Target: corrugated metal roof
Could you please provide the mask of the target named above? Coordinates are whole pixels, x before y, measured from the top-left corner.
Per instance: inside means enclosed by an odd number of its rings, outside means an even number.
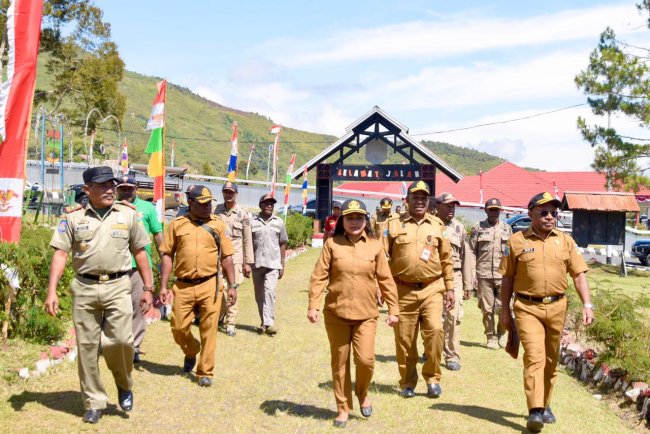
[[[634,194],[630,193],[604,192],[565,192],[565,195],[562,208],[568,210],[614,211],[625,212],[639,212],[640,208]]]

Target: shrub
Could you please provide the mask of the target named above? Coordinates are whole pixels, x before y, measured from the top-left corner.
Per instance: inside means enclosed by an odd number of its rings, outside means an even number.
[[[288,248],[295,248],[303,245],[311,240],[313,229],[313,219],[298,213],[291,213],[287,216],[286,223],[286,228],[288,239]]]

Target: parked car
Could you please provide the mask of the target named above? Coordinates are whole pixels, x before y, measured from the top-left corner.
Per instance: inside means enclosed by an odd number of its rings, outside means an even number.
[[[642,240],[638,240],[633,243],[631,248],[631,252],[633,256],[637,257],[642,265],[646,265],[650,264],[650,239],[644,239]]]
[[[315,217],[316,209],[316,199],[312,199],[307,202],[306,212],[305,214],[310,217]],[[303,206],[301,202],[300,204],[289,205],[288,209],[288,213],[297,213],[302,214],[303,210]],[[284,206],[281,206],[275,211],[279,214],[284,214]]]
[[[521,214],[510,217],[504,221],[512,227],[513,233],[525,230],[530,226],[531,222],[530,217],[526,214]],[[566,233],[571,234],[573,228],[563,221],[558,219],[557,222],[557,228],[561,231]]]

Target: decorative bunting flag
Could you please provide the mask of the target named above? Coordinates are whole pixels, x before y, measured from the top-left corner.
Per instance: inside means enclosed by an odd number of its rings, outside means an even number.
[[[308,181],[307,174],[308,170],[306,165],[303,172],[302,197],[303,201],[303,209],[302,211],[303,215],[306,215],[307,206],[308,188]]]
[[[276,134],[275,140],[273,146],[273,168],[271,184],[271,196],[274,197],[275,191],[275,185],[277,181],[277,167],[279,148],[279,138],[281,126],[277,125],[273,125],[270,130],[271,133]]]
[[[288,208],[291,185],[291,175],[293,171],[294,163],[295,165],[296,154],[292,154],[291,157],[289,166],[286,174],[285,183],[284,206],[283,214],[285,219],[287,214]]]
[[[151,154],[148,169],[148,176],[154,179],[154,192],[153,201],[156,207],[159,221],[163,222],[164,215],[165,179],[165,167],[163,135],[165,116],[166,84],[166,79],[157,84],[158,92],[154,100],[151,115],[147,124],[147,129],[152,131],[145,153]]]
[[[122,173],[124,174],[128,174],[129,170],[128,161],[128,145],[127,140],[125,137],[124,142],[122,149],[121,157],[120,161],[120,165],[122,169]]]
[[[232,182],[234,182],[236,177],[237,171],[238,144],[238,138],[237,123],[235,120],[233,123],[233,132],[231,138],[231,152],[228,164],[228,179]]]
[[[36,72],[43,4],[43,0],[13,0],[5,12],[7,30],[5,34],[8,48],[6,71],[6,80],[0,84],[0,144],[0,241],[15,243],[20,240],[26,159],[27,142],[29,137],[29,128],[36,78]]]

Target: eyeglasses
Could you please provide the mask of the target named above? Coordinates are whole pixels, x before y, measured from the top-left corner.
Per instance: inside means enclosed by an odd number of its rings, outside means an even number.
[[[557,218],[559,213],[555,210],[556,211],[551,211],[545,210],[543,211],[532,211],[536,214],[543,218],[548,217],[546,216],[550,215],[554,218]]]

